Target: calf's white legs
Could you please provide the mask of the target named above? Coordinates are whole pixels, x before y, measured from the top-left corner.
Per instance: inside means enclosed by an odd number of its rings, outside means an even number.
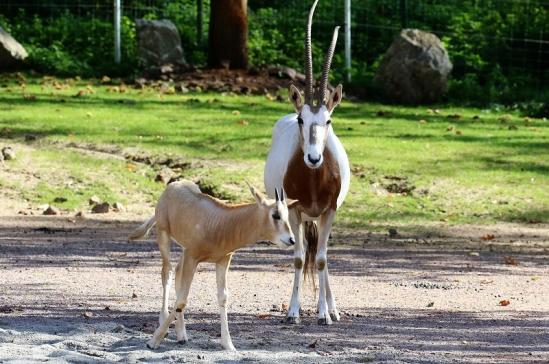
[[[183,311],[187,304],[187,300],[192,280],[196,270],[197,262],[191,257],[185,254],[184,251],[182,259],[183,263],[178,264],[179,268],[176,274],[176,287],[177,297],[174,310],[168,315],[167,319],[162,322],[154,333],[152,337],[147,344],[149,348],[154,349],[158,348],[162,339],[164,338],[168,330],[169,326],[175,319],[176,315],[180,317],[182,323],[179,327],[184,330]],[[177,334],[179,341],[179,336],[183,336],[183,332],[186,337],[186,333],[182,331]]]
[[[220,309],[221,335],[221,344],[225,350],[235,351],[236,350],[232,342],[228,327],[227,306],[228,300],[227,279],[227,275],[232,255],[232,253],[216,263],[216,276],[218,295],[218,302]]]
[[[162,262],[162,292],[163,296],[162,301],[162,307],[160,312],[159,321],[160,326],[168,316],[168,308],[170,292],[172,281],[172,275],[170,259],[170,237],[168,233],[163,230],[157,229],[157,243],[160,251]]]

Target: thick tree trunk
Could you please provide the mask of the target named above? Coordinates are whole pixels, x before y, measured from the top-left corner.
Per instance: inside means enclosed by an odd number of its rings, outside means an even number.
[[[210,5],[209,41],[208,62],[208,66],[212,68],[246,69],[248,65],[247,44],[248,25],[247,18],[247,0],[211,0]]]

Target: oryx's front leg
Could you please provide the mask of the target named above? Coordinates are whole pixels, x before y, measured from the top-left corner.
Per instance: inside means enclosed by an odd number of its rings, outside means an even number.
[[[177,297],[174,309],[168,316],[159,326],[154,333],[152,337],[147,344],[147,347],[154,349],[158,348],[161,341],[165,336],[171,323],[175,320],[177,315],[183,321],[183,316],[182,314],[187,303],[187,300],[191,284],[198,263],[195,259],[189,256],[184,251],[183,263],[178,264],[178,270],[176,274],[176,289]]]
[[[221,335],[221,344],[225,350],[236,351],[231,339],[228,327],[227,306],[228,300],[227,279],[227,275],[232,255],[231,253],[216,263],[216,277],[218,293],[218,302],[220,309]]]
[[[327,245],[333,222],[336,213],[334,210],[330,210],[322,215],[320,221],[317,253],[315,259],[315,263],[318,274],[319,284],[318,317],[318,324],[323,325],[328,325],[332,324],[332,312],[335,318],[339,318],[331,290],[329,284],[327,265]]]
[[[299,213],[295,210],[290,211],[290,220],[291,228],[294,233],[296,243],[294,247],[294,266],[295,270],[293,287],[291,299],[286,319],[286,323],[296,324],[300,322],[300,298],[303,274],[303,268],[305,256],[303,237],[303,227]]]

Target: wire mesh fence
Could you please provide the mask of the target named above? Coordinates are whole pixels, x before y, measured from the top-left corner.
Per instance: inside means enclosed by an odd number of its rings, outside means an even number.
[[[453,77],[459,81],[474,76],[481,85],[486,75],[509,79],[507,87],[512,87],[515,81],[532,89],[546,89],[549,79],[549,1],[543,0],[351,0],[351,35],[352,71],[356,82],[371,78],[382,56],[400,30],[407,27],[420,29],[435,33],[447,47],[454,66]],[[303,51],[303,35],[310,2],[299,0],[249,0],[249,61],[253,65],[278,63],[301,68]],[[180,30],[187,60],[198,65],[204,64],[207,50],[207,38],[210,0],[122,0],[122,12],[127,35],[123,37],[123,55],[126,59],[135,57],[135,33],[132,22],[137,18],[164,18],[172,20]],[[13,26],[13,22],[29,22],[22,27],[31,25],[38,19],[47,23],[64,16],[77,24],[80,19],[92,22],[81,25],[91,29],[78,29],[88,37],[99,37],[103,43],[94,45],[106,49],[100,59],[108,63],[106,54],[113,52],[112,22],[113,18],[113,0],[64,0],[28,1],[1,0],[0,5],[0,19]],[[334,25],[344,25],[344,0],[322,0],[318,6],[313,26],[314,57],[320,59],[328,45]],[[343,41],[339,42],[334,61],[335,78],[343,78],[345,67]],[[58,42],[60,34],[42,34],[41,42]],[[21,31],[20,43],[33,43],[32,33]],[[74,34],[64,34],[62,40],[68,43]],[[99,26],[94,22],[104,22],[105,26]]]

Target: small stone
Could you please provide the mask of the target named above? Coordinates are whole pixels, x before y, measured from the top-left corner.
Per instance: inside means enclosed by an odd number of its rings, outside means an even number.
[[[93,313],[91,312],[85,311],[87,312],[85,312],[81,315],[86,318],[90,318],[93,317]]]
[[[171,180],[175,173],[169,168],[165,167],[167,168],[162,168],[157,174],[155,177],[155,182],[161,182],[165,184],[169,184],[167,183]]]
[[[67,198],[63,197],[58,197],[54,198],[53,202],[58,203],[62,203],[67,202]]]
[[[43,211],[43,215],[59,215],[59,213],[60,213],[58,209],[52,206],[49,206]]]
[[[469,256],[479,257],[477,256],[479,256],[479,252],[474,251],[470,251],[472,252],[469,252]]]
[[[82,211],[78,211],[77,213],[76,211],[75,217],[82,218],[84,217],[84,213]]]
[[[6,160],[12,160],[16,158],[16,154],[14,150],[10,147],[9,146],[3,148],[2,151],[3,158]]]
[[[392,238],[397,236],[398,235],[398,231],[394,228],[390,228],[388,231],[390,237],[392,237]]]
[[[93,206],[91,211],[93,212],[91,213],[108,213],[110,209],[111,205],[107,202],[103,202],[105,203],[100,203]]]
[[[138,297],[136,293],[134,292],[133,291],[132,298],[134,299]]]
[[[113,205],[113,210],[116,212],[120,212],[124,210],[124,206],[120,203],[119,202],[115,202]]]
[[[89,202],[89,205],[94,205],[99,204],[101,203],[101,199],[97,196],[95,195],[91,197],[88,202]]]

